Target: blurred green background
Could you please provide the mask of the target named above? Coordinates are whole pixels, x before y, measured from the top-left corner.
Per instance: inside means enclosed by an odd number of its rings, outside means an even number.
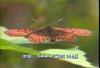
[[[86,57],[87,55],[88,60],[94,64],[94,65],[98,65],[98,29],[98,15],[99,17],[98,10],[98,0],[0,0],[0,25],[7,28],[21,28],[25,27],[32,28],[30,27],[37,28],[44,27],[49,25],[55,27],[66,27],[79,28],[83,28],[91,30],[92,34],[92,36],[90,37],[82,37],[78,38],[78,40],[75,44],[75,45],[79,45],[81,50],[85,51],[87,53]],[[26,59],[22,59],[21,55],[23,55],[20,53],[9,51],[0,50],[0,68],[42,68],[40,67],[47,68],[82,68],[82,67],[68,63],[52,59],[32,59],[34,60]],[[50,47],[50,45],[46,46],[44,45],[45,46],[40,46],[41,47],[45,48],[46,47]],[[59,22],[55,22],[59,19],[63,19],[63,20]],[[58,47],[59,48],[63,48],[66,46],[62,46],[62,45]],[[56,45],[55,44],[54,48],[56,46],[57,49],[57,47]],[[32,47],[36,47],[38,46],[34,46]],[[38,47],[39,48],[39,45]],[[53,49],[53,46],[52,47]],[[67,46],[66,47],[67,49]]]

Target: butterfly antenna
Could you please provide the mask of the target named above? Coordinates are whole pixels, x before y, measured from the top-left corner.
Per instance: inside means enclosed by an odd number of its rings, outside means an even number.
[[[56,22],[59,22],[65,19],[63,18],[58,19]]]
[[[33,18],[30,19],[35,22],[39,22],[39,21]]]
[[[74,47],[68,49],[76,50],[80,48],[80,45],[78,45],[74,44]]]

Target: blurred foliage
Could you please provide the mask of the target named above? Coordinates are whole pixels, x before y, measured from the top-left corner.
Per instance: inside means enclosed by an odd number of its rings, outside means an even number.
[[[99,17],[98,10],[98,0],[0,0],[0,25],[2,25],[4,27],[17,27],[14,22],[12,24],[4,21],[6,21],[6,19],[7,11],[10,10],[14,10],[14,9],[10,9],[9,6],[13,7],[16,9],[17,8],[13,6],[15,5],[13,4],[18,5],[23,5],[28,6],[31,12],[29,12],[23,13],[28,10],[28,9],[23,9],[23,12],[21,12],[23,16],[21,17],[25,17],[24,16],[23,14],[27,14],[25,16],[27,17],[23,18],[21,19],[30,20],[27,23],[27,24],[24,22],[21,24],[25,25],[26,24],[26,26],[25,27],[41,28],[42,27],[48,26],[48,25],[56,27],[64,27],[81,28],[85,28],[91,30],[92,34],[92,36],[90,37],[79,37],[77,42],[74,44],[72,45],[77,45],[81,47],[79,48],[87,53],[87,55],[86,55],[89,61],[96,65],[98,65],[98,31],[98,15]],[[9,66],[10,64],[10,68],[30,68],[34,67],[34,63],[32,59],[30,66],[27,62],[30,60],[26,61],[22,60],[23,59],[21,58],[17,58],[20,56],[19,53],[14,52],[10,51],[8,51],[0,50],[0,60],[3,60],[1,61],[0,62],[0,66],[3,66],[0,68],[7,68],[6,65]],[[20,44],[20,46],[27,46],[27,47],[31,45],[32,48],[38,49],[55,48],[63,49],[68,48],[68,45],[71,45],[69,44],[68,43],[66,47],[65,43],[64,45],[53,45],[49,44],[45,45],[44,44],[36,45],[29,44],[29,45],[24,44]],[[60,61],[59,62],[57,61],[58,64],[53,67],[59,66],[56,68],[60,68],[64,64]],[[81,68],[82,67],[71,65],[69,65],[69,66],[73,68],[74,67],[79,68],[77,67]],[[46,68],[51,68],[52,65],[49,64],[48,63]],[[55,22],[59,19],[63,18],[63,20],[59,22]],[[20,28],[20,24],[18,20],[17,23],[19,26]],[[8,17],[10,18],[9,14],[10,15],[14,12],[11,12],[11,14],[9,13]],[[10,24],[10,26],[6,26],[6,24]],[[18,61],[18,59],[22,61],[20,61],[16,63],[16,61]],[[33,19],[37,20],[35,21],[30,19],[34,18]],[[2,62],[5,60],[7,62]],[[40,46],[43,45],[44,45],[44,47]],[[66,65],[68,66],[68,62]],[[17,18],[19,17],[14,16]],[[40,68],[42,66],[41,64]],[[13,54],[12,56],[10,55]],[[61,62],[60,64],[58,63]],[[0,30],[1,32],[1,28]],[[1,33],[0,35],[1,37]],[[12,64],[13,62],[13,66]],[[64,66],[63,68],[65,68]],[[27,25],[28,24],[30,25]],[[46,63],[46,60],[45,61]],[[37,65],[38,67],[38,64]],[[45,68],[45,65],[44,66]]]

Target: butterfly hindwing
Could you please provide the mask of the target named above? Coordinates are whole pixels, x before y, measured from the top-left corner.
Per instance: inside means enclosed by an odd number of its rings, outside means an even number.
[[[28,38],[29,41],[36,43],[40,43],[44,42],[49,39],[47,32],[44,30],[39,29],[39,30],[33,32],[25,36],[27,38]]]
[[[46,40],[48,40],[48,37],[47,36],[43,36],[32,33],[33,34],[29,34],[27,38],[28,38],[29,41],[37,43],[41,43],[45,41]]]
[[[56,36],[56,40],[61,41],[71,42],[75,42],[77,38],[76,36],[70,33],[64,33],[66,34]]]

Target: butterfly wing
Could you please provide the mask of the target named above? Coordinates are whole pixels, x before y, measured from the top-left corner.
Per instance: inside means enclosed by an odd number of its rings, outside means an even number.
[[[48,41],[48,37],[47,36],[43,36],[32,33],[33,34],[31,34],[27,37],[29,41],[36,43],[41,43],[46,41],[47,39]]]
[[[71,42],[75,42],[76,40],[76,36],[74,34],[60,30],[54,29],[51,34],[52,34],[52,38],[56,40],[57,41],[62,41]]]
[[[47,28],[37,29],[29,29],[25,28],[21,29],[23,28],[15,29],[9,29],[6,31],[5,32],[6,34],[12,37],[26,36],[24,37],[28,38],[29,41],[34,42],[41,43],[39,42],[52,41],[60,41],[75,42],[76,41],[76,37],[79,36],[90,36],[91,34],[91,32],[90,31],[86,29],[82,29],[68,28],[57,28],[45,27]]]
[[[86,29],[73,28],[54,28],[57,30],[61,30],[68,33],[74,34],[76,36],[91,36],[91,31],[90,31]]]
[[[9,29],[5,31],[5,34],[9,35],[7,36],[15,37],[19,37],[24,36],[32,32],[33,30],[34,29],[23,28],[19,28],[17,29]]]
[[[35,31],[26,36],[31,42],[37,42],[38,43],[43,42],[47,40],[51,42],[56,41],[61,41],[74,42],[76,38],[75,35],[72,34],[67,32],[67,33],[61,30],[51,29],[47,30],[49,29],[41,29],[36,31]]]
[[[61,35],[56,36],[56,40],[58,41],[62,41],[71,42],[75,42],[77,39],[78,38],[74,35],[70,33],[66,33]]]
[[[47,31],[43,30],[45,29],[40,29],[38,30],[37,30],[25,36],[27,39],[28,37],[28,40],[34,43],[40,43],[44,42],[49,39]]]

